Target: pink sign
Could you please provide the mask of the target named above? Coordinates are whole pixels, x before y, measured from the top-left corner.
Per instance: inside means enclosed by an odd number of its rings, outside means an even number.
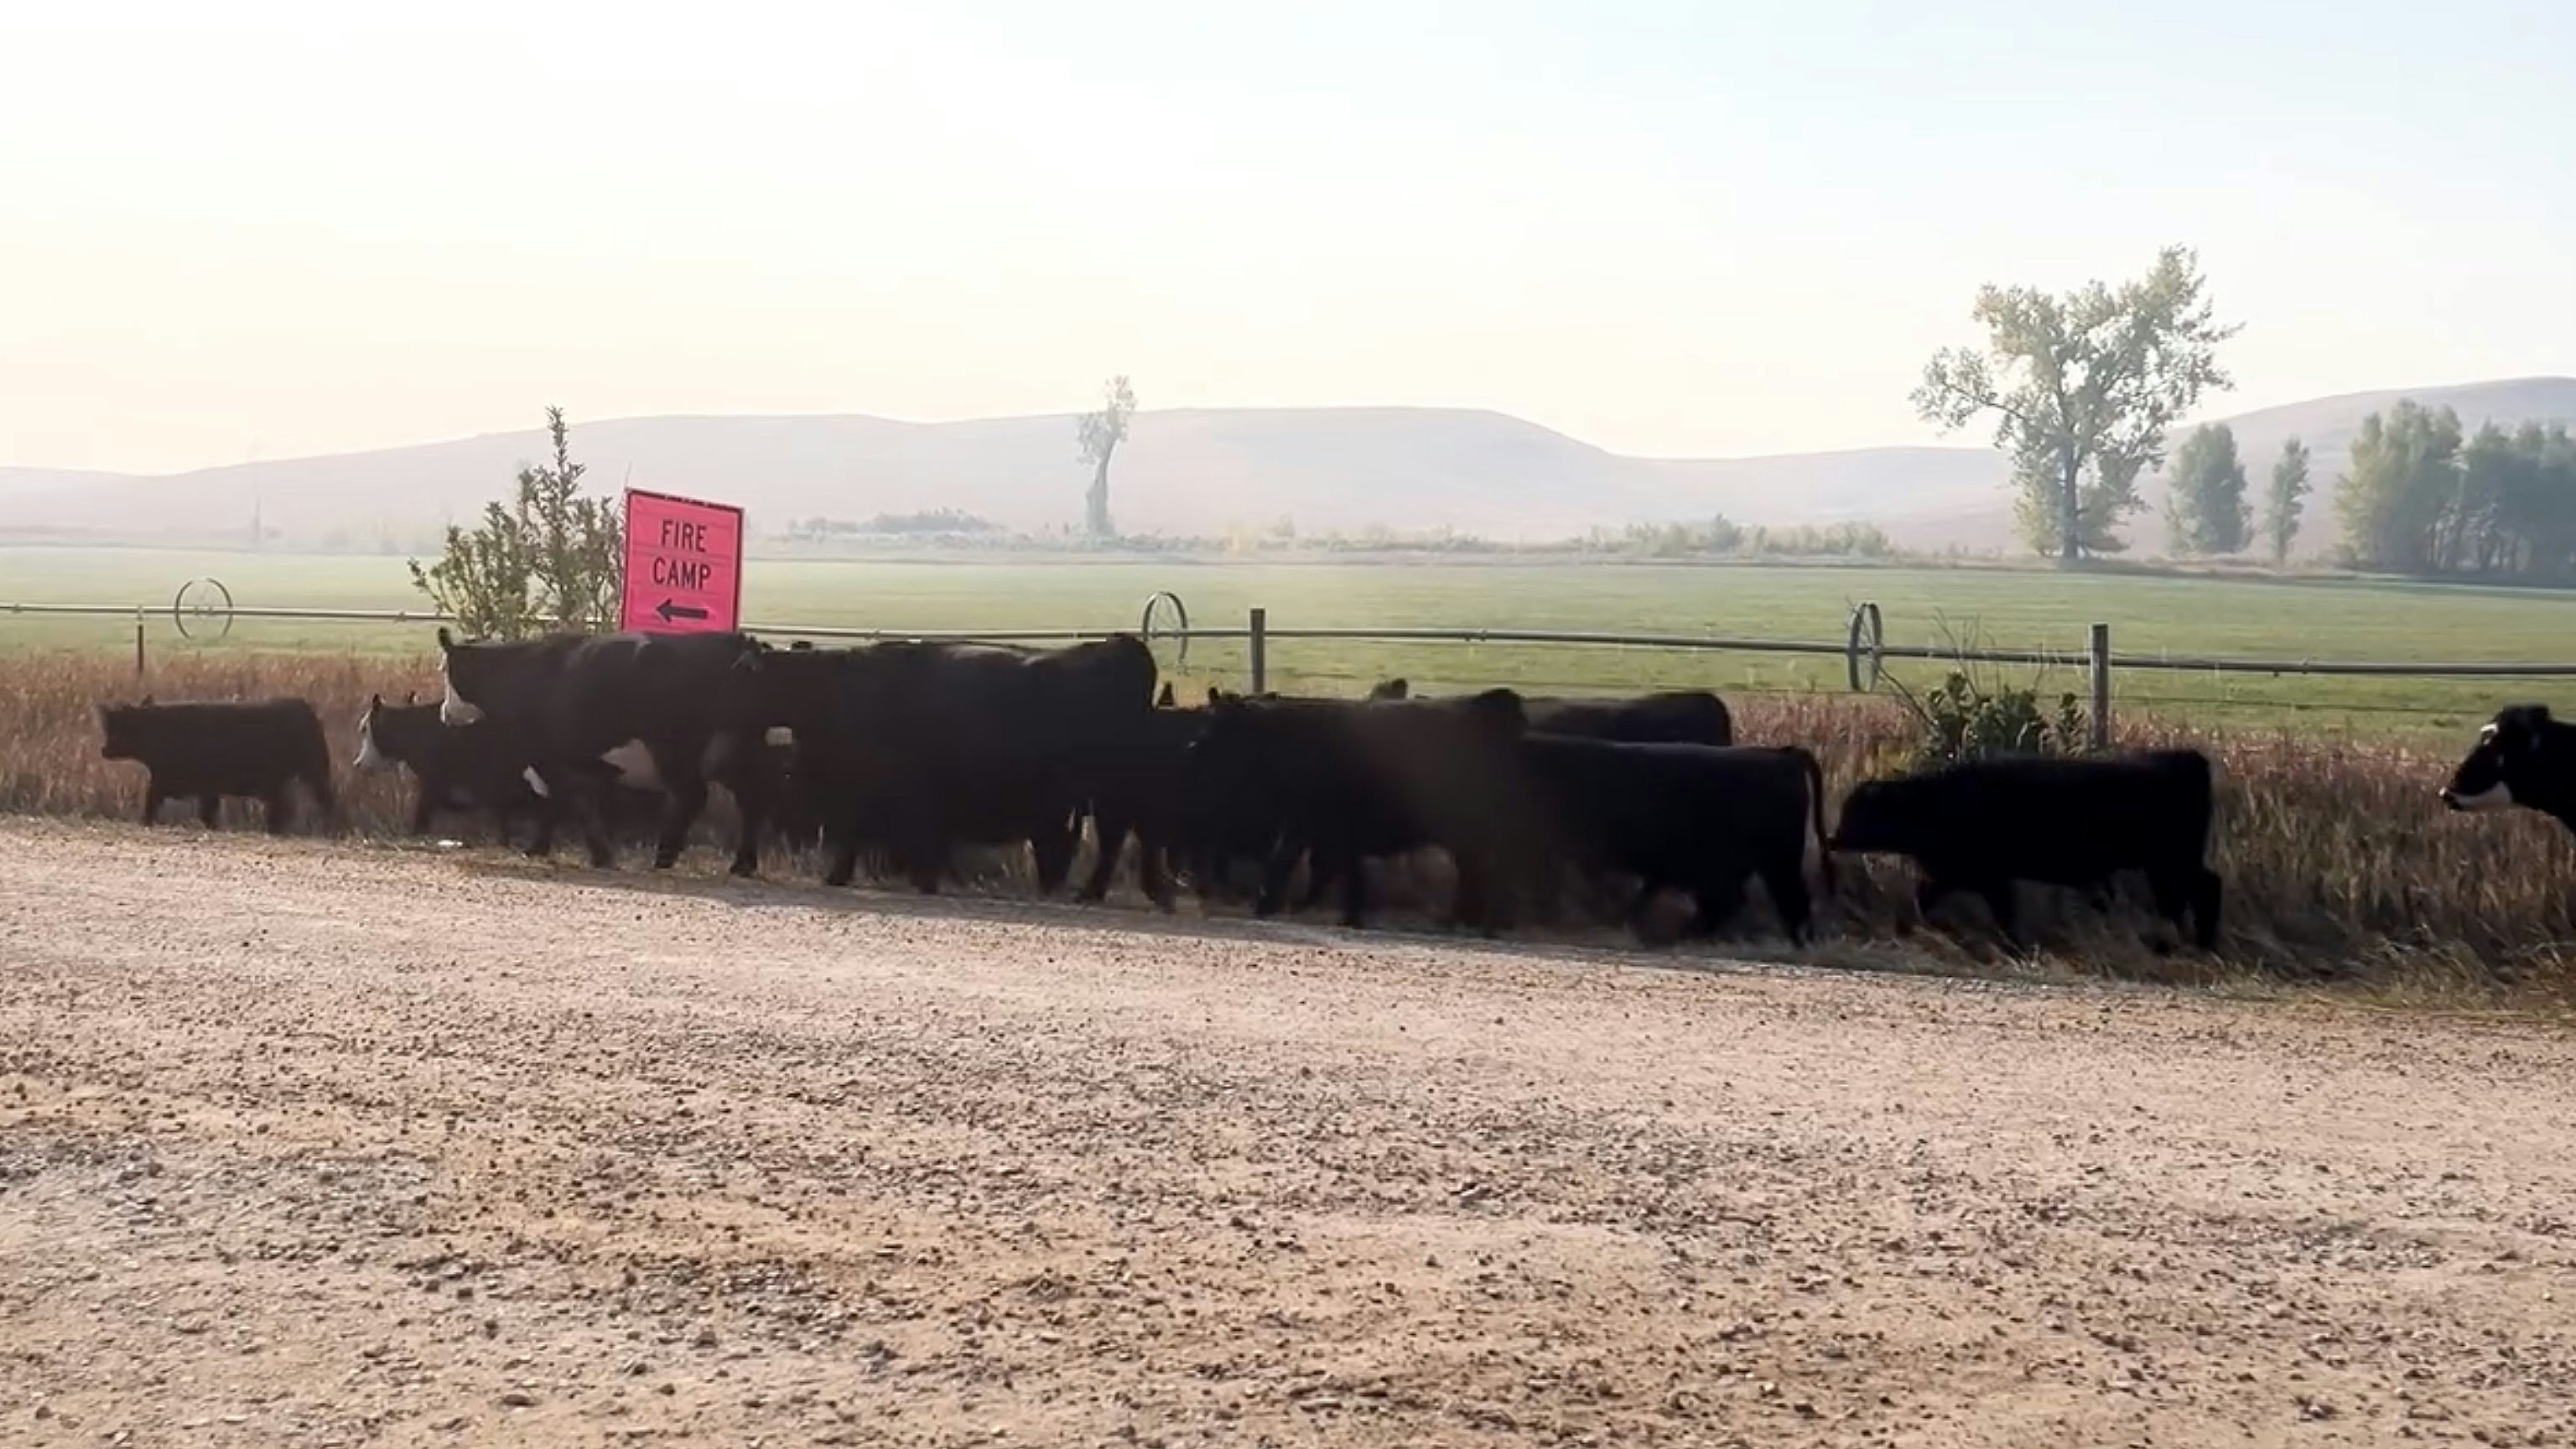
[[[730,631],[739,625],[743,511],[735,506],[710,503],[629,488],[625,494],[624,547],[621,624],[622,630],[669,634]]]

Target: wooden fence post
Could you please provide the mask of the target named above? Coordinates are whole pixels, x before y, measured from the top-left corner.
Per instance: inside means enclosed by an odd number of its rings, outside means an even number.
[[[1251,694],[1259,694],[1266,691],[1267,658],[1266,608],[1253,606],[1249,615],[1248,647]]]
[[[2108,750],[2111,740],[2111,658],[2109,625],[2095,622],[2090,628],[2088,645],[2091,703],[2089,726],[2089,745],[2095,751]]]
[[[137,680],[145,678],[147,673],[146,652],[145,623],[142,613],[138,609],[134,629],[134,661]]]

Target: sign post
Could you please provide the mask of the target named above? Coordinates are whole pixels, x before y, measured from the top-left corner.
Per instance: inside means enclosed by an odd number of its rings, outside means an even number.
[[[743,514],[740,508],[629,488],[624,495],[624,547],[620,628],[627,631],[666,634],[731,631],[739,625]]]

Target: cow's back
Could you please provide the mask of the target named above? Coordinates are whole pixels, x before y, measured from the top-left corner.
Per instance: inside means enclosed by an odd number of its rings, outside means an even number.
[[[2107,758],[2014,757],[1979,761],[1952,767],[1939,778],[1940,818],[1948,838],[1939,852],[1985,868],[2033,879],[2082,876],[2185,857],[2196,863],[2205,851],[2212,811],[2210,770],[2205,757],[2189,750]]]
[[[1733,743],[1732,719],[1722,699],[1707,691],[1674,691],[1625,700],[1601,700],[1546,697],[1527,699],[1523,705],[1532,732],[1641,744],[1669,743],[1726,746]]]
[[[758,648],[748,636],[729,633],[671,636],[624,633],[600,636],[554,635],[518,644],[464,647],[511,651],[482,698],[470,700],[490,719],[514,730],[534,731],[539,753],[556,756],[592,756],[638,739],[693,744],[734,723],[731,717],[756,690],[755,674],[745,664]]]
[[[265,701],[237,703],[180,703],[142,707],[137,714],[135,758],[151,769],[158,784],[169,793],[264,794],[287,780],[302,778],[327,791],[329,775],[328,745],[318,713],[301,698],[283,697]]]

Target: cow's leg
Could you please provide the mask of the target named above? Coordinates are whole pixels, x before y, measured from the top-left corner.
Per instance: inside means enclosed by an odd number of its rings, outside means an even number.
[[[1177,911],[1177,898],[1168,860],[1168,848],[1160,831],[1137,833],[1140,883],[1145,892],[1161,911],[1168,914]]]
[[[216,829],[219,823],[219,816],[222,797],[217,793],[206,793],[199,796],[199,819],[202,827],[208,830]]]
[[[672,869],[686,845],[688,835],[708,800],[708,783],[697,759],[683,758],[686,752],[647,745],[667,796],[653,865],[656,870]]]
[[[925,895],[935,895],[939,893],[946,867],[946,851],[924,845],[905,849],[901,854],[907,876],[918,893]]]
[[[278,836],[286,834],[292,819],[292,785],[288,782],[279,782],[261,796],[265,827],[268,834]]]
[[[952,844],[940,827],[926,819],[907,819],[892,835],[890,851],[898,867],[921,895],[934,895],[938,893],[951,860]],[[933,808],[925,802],[907,807],[906,816],[921,816]]]
[[[855,877],[861,849],[859,835],[854,826],[836,825],[826,830],[829,855],[822,877],[823,883],[836,888],[849,886]]]
[[[721,779],[735,800],[739,822],[735,853],[729,870],[735,877],[748,878],[758,875],[760,839],[773,810],[776,783],[761,736],[757,733],[733,741],[729,764]]]
[[[409,834],[415,837],[426,836],[431,829],[435,792],[430,776],[421,776],[409,824]],[[507,832],[505,827],[503,831],[503,839],[506,844]]]
[[[1649,928],[1653,909],[1661,889],[1660,882],[1651,877],[1642,877],[1634,897],[1620,914],[1634,938],[1641,943],[1651,944]]]
[[[1934,913],[1944,899],[1964,888],[1953,880],[1935,874],[1926,874],[1918,882],[1915,894],[1917,914],[1928,926]]]
[[[1791,944],[1807,944],[1814,939],[1812,920],[1813,904],[1805,873],[1803,859],[1798,855],[1783,861],[1774,861],[1762,871],[1762,878]]]
[[[2148,877],[2157,913],[2171,923],[2178,935],[2188,930],[2195,944],[2204,951],[2214,948],[2223,887],[2214,872],[2195,866],[2151,872]]]
[[[1116,805],[1105,807],[1094,801],[1091,816],[1095,847],[1095,860],[1086,881],[1077,893],[1077,900],[1085,902],[1098,902],[1104,900],[1124,852],[1128,837],[1135,831],[1126,809]],[[1152,848],[1139,836],[1140,855],[1150,858]],[[1146,863],[1140,859],[1140,872]]]
[[[862,852],[862,803],[860,797],[833,792],[812,797],[817,810],[820,841],[824,853],[823,866],[820,878],[824,884],[838,888],[848,886],[856,876]]]
[[[554,848],[555,837],[565,810],[577,804],[561,795],[557,784],[540,772],[534,783],[544,786],[543,790],[532,790],[533,800],[527,807],[534,823],[526,853],[532,858],[543,859],[550,857]],[[496,808],[496,818],[499,822],[505,845],[507,840],[507,822]]]
[[[1040,894],[1051,896],[1062,887],[1070,872],[1077,845],[1079,830],[1078,821],[1069,813],[1062,821],[1053,820],[1033,832],[1030,839]]]
[[[1300,858],[1308,853],[1295,839],[1284,837],[1276,842],[1264,862],[1262,880],[1254,902],[1254,912],[1257,917],[1269,917],[1277,914],[1286,903],[1287,888]],[[1314,850],[1313,874],[1319,879],[1325,866],[1326,851]]]
[[[156,822],[169,797],[162,789],[157,779],[148,779],[141,819],[141,823],[148,826]]]
[[[2216,873],[2203,867],[2199,870],[2193,882],[2191,907],[2194,921],[2195,944],[2204,952],[2214,951],[2218,944],[2224,889],[2222,878]]]
[[[614,778],[595,778],[568,770],[541,770],[539,775],[558,811],[569,809],[574,813],[583,835],[592,868],[609,869],[616,865],[617,852],[605,819],[608,795],[615,787]]]
[[[1497,935],[1509,922],[1508,888],[1501,864],[1490,851],[1472,848],[1451,851],[1456,880],[1449,914],[1454,925],[1473,929],[1485,936]]]
[[[1367,874],[1363,858],[1353,853],[1335,851],[1330,858],[1338,871],[1341,893],[1340,923],[1346,928],[1359,929],[1364,927],[1367,903]],[[1315,853],[1318,861],[1326,859],[1326,854],[1320,851]]]
[[[617,851],[608,829],[605,815],[604,786],[600,792],[586,795],[578,806],[590,863],[594,869],[612,869],[617,861]]]
[[[2015,886],[2010,879],[1982,881],[1976,888],[1987,904],[1998,932],[2005,943],[2017,948],[2022,944],[2018,929],[2018,913]]]
[[[1552,929],[1562,924],[1565,912],[1566,882],[1569,872],[1580,872],[1580,867],[1568,862],[1551,859],[1533,865],[1528,873],[1527,886],[1528,917],[1535,925]]]
[[[1235,864],[1233,858],[1218,850],[1203,848],[1188,852],[1185,857],[1185,872],[1193,891],[1203,906],[1239,900],[1243,895],[1230,876]]]
[[[1740,876],[1728,874],[1710,876],[1693,890],[1694,914],[1684,929],[1687,935],[1696,939],[1711,938],[1742,909],[1744,898],[1744,883]]]
[[[1292,909],[1300,913],[1313,909],[1342,882],[1336,872],[1343,869],[1360,870],[1365,868],[1355,861],[1346,866],[1337,859],[1328,864],[1326,856],[1320,852],[1308,851],[1305,862],[1307,873],[1306,888]]]

